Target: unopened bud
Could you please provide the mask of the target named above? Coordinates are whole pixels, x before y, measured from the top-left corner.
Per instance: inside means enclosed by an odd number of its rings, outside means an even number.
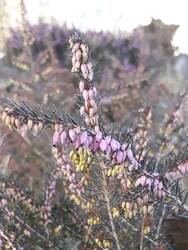
[[[80,61],[82,54],[80,50],[78,50],[75,55],[76,56],[76,60],[79,61]]]
[[[80,45],[81,44],[77,43],[73,46],[72,50],[72,54],[76,53],[79,49]]]
[[[43,122],[41,120],[38,124],[39,128],[40,131],[43,127]]]
[[[5,121],[7,114],[7,113],[8,112],[4,111],[3,110],[1,118],[3,122]]]
[[[75,68],[78,69],[79,69],[81,64],[80,61],[76,61],[74,65]]]
[[[38,135],[39,131],[39,127],[38,124],[35,124],[33,127],[33,134],[34,136]]]
[[[89,74],[89,72],[86,64],[82,64],[81,67],[81,71],[83,75],[84,79],[87,79]]]
[[[15,124],[16,128],[20,128],[20,122],[18,118],[15,119]]]
[[[11,116],[10,122],[12,126],[15,124],[15,117],[13,116]]]
[[[28,129],[31,130],[33,126],[33,121],[29,119],[27,123]]]
[[[11,118],[8,114],[5,119],[5,123],[8,127],[9,126],[11,121]]]

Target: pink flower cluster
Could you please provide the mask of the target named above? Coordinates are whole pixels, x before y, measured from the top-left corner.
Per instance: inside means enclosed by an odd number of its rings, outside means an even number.
[[[84,79],[92,81],[93,79],[93,75],[92,64],[87,62],[89,54],[89,50],[87,45],[82,42],[78,42],[74,43],[73,39],[70,39],[69,42],[70,47],[72,50],[72,72],[80,72],[80,70],[82,74]]]
[[[84,107],[83,105],[80,109],[80,115],[84,117],[86,119],[84,119],[87,125],[92,127],[93,129],[94,127],[95,132],[99,131],[98,119],[97,106],[94,97],[96,97],[97,93],[96,88],[91,86],[88,89],[86,82],[83,80],[81,80],[79,86],[79,88],[84,100]]]
[[[68,182],[68,187],[70,192],[71,190],[71,193],[75,193],[79,196],[82,194],[80,193],[84,191],[84,187],[81,182],[78,182],[76,176],[75,172],[74,172],[72,167],[70,163],[68,161],[68,157],[64,154],[62,153],[60,157],[59,157],[57,161],[58,165],[60,165],[62,169],[63,173],[66,178]]]
[[[88,63],[89,50],[87,45],[82,42],[74,42],[73,39],[70,39],[69,44],[70,44],[70,48],[72,48],[72,72],[76,72],[80,74],[81,79],[79,84],[79,88],[84,100],[84,104],[85,105],[80,108],[80,113],[85,119],[85,121],[87,125],[92,127],[97,132],[99,129],[98,122],[97,105],[95,101],[95,98],[97,94],[96,88],[90,84],[93,80],[93,67],[91,62]]]
[[[187,175],[188,175],[188,161],[186,161],[184,162],[178,166],[176,170],[174,171],[169,172],[165,174],[165,176],[168,180],[168,181],[172,182],[178,179],[182,178]]]
[[[145,187],[146,187],[150,190],[152,189],[157,196],[160,197],[164,197],[166,195],[165,188],[162,182],[159,177],[159,174],[155,173],[157,174],[153,174],[151,178],[151,176],[143,175],[136,180],[135,185],[136,187],[140,185],[140,186]]]
[[[53,138],[53,146],[57,146],[60,144],[67,144],[72,143],[76,150],[77,150],[81,147],[85,148],[86,149],[90,149],[93,154],[96,153],[103,153],[107,160],[111,160],[113,166],[113,164],[121,164],[125,162],[125,160],[129,160],[132,166],[136,169],[138,169],[139,164],[138,163],[134,157],[132,152],[131,150],[126,143],[122,144],[117,140],[113,138],[109,135],[108,136],[104,136],[100,130],[96,134],[92,134],[86,131],[81,131],[80,127],[79,126],[72,128],[68,129],[67,131],[62,128],[64,127],[60,126],[54,133]]]
[[[44,219],[46,223],[48,223],[51,217],[51,215],[52,205],[51,207],[52,200],[55,194],[56,190],[56,180],[62,175],[58,174],[61,172],[56,170],[58,169],[56,169],[55,173],[52,174],[53,177],[50,179],[49,184],[46,190],[45,195],[45,200],[44,204],[42,208],[42,214]]]

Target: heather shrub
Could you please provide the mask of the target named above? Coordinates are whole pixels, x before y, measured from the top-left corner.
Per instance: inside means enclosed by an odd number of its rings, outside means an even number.
[[[181,231],[175,239],[171,228],[173,224],[172,215],[179,221],[182,217],[185,223],[188,209],[187,198],[188,187],[187,183],[188,165],[186,136],[187,132],[187,119],[186,114],[187,90],[177,94],[160,84],[158,68],[158,64],[165,68],[164,59],[172,60],[175,52],[170,42],[177,26],[165,26],[158,20],[152,20],[151,24],[143,28],[137,29],[129,37],[122,34],[117,38],[111,33],[88,32],[83,34],[73,29],[42,23],[31,25],[27,22],[24,2],[21,0],[22,27],[11,31],[11,35],[6,44],[6,56],[3,62],[12,70],[5,75],[6,86],[0,90],[0,94],[2,98],[1,113],[0,153],[1,157],[0,194],[0,245],[2,249],[174,249],[171,243],[184,242],[180,237]],[[186,249],[184,244],[178,249]]]
[[[173,152],[163,160],[154,155],[148,146],[147,135],[148,131],[151,126],[151,109],[140,110],[139,123],[137,127],[120,129],[113,126],[111,129],[106,129],[100,119],[98,91],[95,84],[93,68],[87,43],[82,40],[80,36],[76,35],[69,39],[69,46],[72,51],[72,65],[71,72],[77,76],[80,99],[80,118],[66,113],[59,112],[55,107],[48,112],[39,107],[32,107],[26,102],[19,103],[9,100],[4,102],[1,113],[1,119],[9,128],[18,131],[26,140],[29,132],[38,137],[45,130],[54,130],[52,138],[53,168],[47,180],[45,191],[37,202],[26,191],[22,190],[2,177],[2,193],[1,206],[3,226],[2,235],[2,244],[8,244],[12,247],[36,249],[36,247],[54,249],[68,249],[64,239],[75,239],[78,249],[168,249],[168,244],[162,233],[162,223],[167,215],[187,212],[186,197],[183,179],[188,172],[186,151],[178,155]],[[175,113],[171,119],[165,123],[168,129],[173,125],[176,117]],[[176,109],[181,110],[181,103]],[[160,143],[162,148],[166,142]]]

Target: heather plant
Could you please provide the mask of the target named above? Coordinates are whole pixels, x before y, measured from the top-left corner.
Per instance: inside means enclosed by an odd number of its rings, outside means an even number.
[[[1,180],[2,186],[1,190],[2,244],[9,244],[9,248],[28,249],[44,248],[51,249],[72,249],[65,246],[64,238],[75,238],[78,244],[78,249],[170,249],[168,242],[162,234],[162,223],[169,214],[180,214],[185,215],[188,211],[185,188],[181,184],[182,179],[188,174],[188,170],[186,148],[183,152],[167,154],[164,159],[159,157],[149,147],[148,132],[152,125],[151,118],[151,109],[140,109],[140,117],[138,121],[138,125],[134,128],[119,129],[115,127],[107,130],[101,119],[100,104],[100,96],[98,95],[94,71],[95,67],[90,60],[91,55],[87,43],[78,35],[73,35],[68,42],[71,50],[72,66],[71,71],[78,80],[79,98],[79,117],[58,111],[55,107],[50,112],[44,110],[40,107],[32,107],[24,101],[20,103],[10,100],[4,102],[1,112],[1,119],[9,128],[17,131],[26,139],[29,133],[40,137],[44,130],[54,131],[51,139],[54,168],[47,179],[45,191],[40,200],[36,203],[31,194],[21,191],[19,187],[3,178]],[[166,124],[173,124],[173,119]],[[56,195],[60,195],[59,200]]]

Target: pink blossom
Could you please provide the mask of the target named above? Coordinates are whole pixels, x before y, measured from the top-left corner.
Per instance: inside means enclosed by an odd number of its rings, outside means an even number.
[[[96,134],[96,141],[100,142],[102,138],[102,132],[100,131],[99,130]]]
[[[134,167],[137,171],[139,165],[136,159],[133,159],[131,163]]]
[[[80,138],[79,137],[74,141],[74,145],[77,150],[81,145]]]
[[[83,144],[87,141],[88,137],[87,133],[88,132],[85,131],[81,132],[81,133],[79,137],[80,137],[80,143]]]
[[[72,50],[72,54],[76,53],[79,49],[80,48],[80,44],[78,43],[77,43],[73,46]]]
[[[103,152],[106,151],[107,147],[107,144],[105,140],[103,138],[100,143],[100,148]]]
[[[92,89],[91,89],[88,91],[89,99],[93,99],[93,96],[94,94]]]
[[[107,136],[104,138],[107,144],[110,144],[111,138],[110,134],[109,136]]]
[[[68,134],[69,132],[69,136],[72,141],[75,141],[76,137],[76,133],[74,129],[69,129]]]
[[[110,142],[111,149],[114,151],[116,151],[118,147],[117,142],[116,140],[112,138]]]
[[[83,92],[83,97],[85,101],[87,101],[89,97],[88,92],[88,91],[84,89]]]
[[[87,64],[82,64],[81,67],[81,71],[83,75],[84,79],[87,79],[89,75],[89,73],[88,69]]]
[[[62,145],[63,143],[64,145],[67,135],[66,131],[62,131],[60,137]]]
[[[81,80],[79,84],[80,93],[81,91],[82,93],[85,87],[84,81]]]
[[[127,151],[127,156],[131,162],[132,160],[133,162],[134,158],[133,153],[132,152],[130,148],[129,148],[125,151]]]
[[[135,186],[142,185],[140,186],[145,186],[146,180],[147,179],[145,175],[144,175],[139,178],[137,180],[135,184]]]
[[[152,182],[153,182],[151,178],[147,178],[145,182],[145,185],[149,187],[150,188],[151,188]]]
[[[127,143],[125,143],[121,145],[121,150],[123,150],[124,151],[127,147],[128,146]]]
[[[80,50],[77,50],[76,54],[75,54],[77,62],[78,61],[80,61],[81,57],[82,54]]]
[[[85,108],[83,105],[80,109],[80,115],[82,116],[86,115]]]
[[[28,131],[28,127],[25,123],[20,129],[21,136],[24,138],[28,137],[27,136]]]
[[[117,162],[117,163],[121,163],[123,161],[123,157],[124,155],[122,151],[118,151],[116,156]]]
[[[54,132],[53,139],[53,146],[56,146],[60,141],[60,133],[58,132]]]
[[[92,98],[90,101],[90,104],[93,108],[95,112],[97,111],[97,107],[96,103]]]
[[[97,90],[95,86],[93,88],[94,96],[97,96]]]
[[[93,152],[96,152],[97,151],[99,147],[99,144],[96,140],[92,142],[94,143],[91,144],[91,148]]]

